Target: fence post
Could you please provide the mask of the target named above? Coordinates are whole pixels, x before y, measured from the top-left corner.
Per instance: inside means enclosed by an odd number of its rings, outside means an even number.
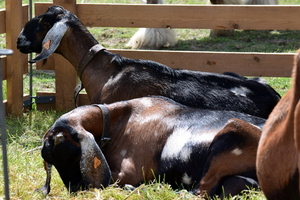
[[[7,112],[12,114],[16,116],[22,115],[23,111],[23,60],[24,56],[17,50],[16,45],[17,38],[22,28],[22,0],[5,0],[6,6],[6,49],[12,49],[15,53],[11,56],[7,57],[7,88]]]
[[[62,56],[58,55],[54,55],[55,57],[55,65],[56,93],[56,97],[55,104],[56,110],[69,110],[74,108],[73,91],[75,87],[78,80],[76,71],[74,67],[65,59]],[[54,0],[53,3],[55,5],[59,5],[70,11],[75,14],[76,14],[76,0]]]

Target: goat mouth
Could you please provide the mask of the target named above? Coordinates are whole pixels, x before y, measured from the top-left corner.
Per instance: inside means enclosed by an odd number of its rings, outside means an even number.
[[[40,53],[42,51],[42,47],[36,47],[33,45],[31,45],[26,42],[19,42],[18,40],[17,44],[17,48],[20,52],[25,54],[34,53]]]
[[[20,52],[26,54],[34,52],[28,48],[29,47],[23,46],[19,46],[18,44],[17,48]]]

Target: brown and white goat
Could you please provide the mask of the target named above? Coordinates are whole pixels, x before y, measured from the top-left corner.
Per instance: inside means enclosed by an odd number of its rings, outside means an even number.
[[[45,162],[47,173],[46,185],[40,190],[45,194],[50,192],[51,164],[56,167],[66,187],[72,192],[91,187],[101,188],[107,186],[111,173],[113,182],[118,180],[119,185],[129,184],[136,186],[143,182],[147,182],[160,177],[166,183],[171,184],[174,189],[186,187],[190,189],[194,188],[195,194],[223,195],[222,185],[224,185],[226,195],[230,194],[234,195],[249,186],[255,186],[256,175],[255,164],[257,147],[261,132],[261,127],[265,124],[265,119],[231,111],[221,111],[191,108],[178,103],[165,97],[152,96],[102,105],[97,104],[79,107],[61,116],[45,134],[43,140],[42,156]],[[97,144],[102,145],[102,137],[111,138],[101,149]],[[235,185],[242,182],[242,185]]]
[[[270,115],[262,132],[262,136],[259,143],[257,159],[257,173],[261,187],[266,197],[271,200],[282,199],[300,199],[299,178],[299,171],[300,135],[299,125],[300,123],[300,109],[299,105],[300,95],[300,54],[299,53],[295,56],[293,73],[292,74],[292,86],[291,88],[274,109]]]
[[[34,18],[25,25],[18,38],[17,45],[18,49],[24,53],[36,52],[40,54],[31,62],[34,62],[45,59],[55,52],[60,54],[64,57],[75,67],[82,82],[85,88],[91,103],[108,103],[151,95],[165,96],[185,105],[195,107],[222,110],[232,110],[266,118],[280,99],[279,94],[272,88],[258,78],[248,79],[233,73],[222,74],[173,69],[159,63],[147,60],[136,60],[122,57],[112,53],[102,48],[75,15],[59,6],[52,6],[43,14]]]

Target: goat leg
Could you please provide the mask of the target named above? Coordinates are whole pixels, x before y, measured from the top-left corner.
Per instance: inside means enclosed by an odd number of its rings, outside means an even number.
[[[251,124],[241,120],[237,119],[231,119],[225,127],[216,135],[214,140],[211,145],[211,151],[206,164],[207,166],[206,168],[207,170],[204,174],[201,180],[198,188],[196,188],[195,193],[199,195],[205,195],[206,192],[210,196],[215,194],[215,188],[220,182],[224,177],[232,176],[241,174],[245,173],[255,177],[255,168],[256,152],[261,132],[261,130]]]
[[[51,171],[52,165],[48,163],[45,160],[44,163],[44,168],[46,172],[47,176],[46,175],[46,180],[44,186],[35,190],[37,192],[39,192],[46,196],[50,191],[51,188],[50,187],[51,175]]]

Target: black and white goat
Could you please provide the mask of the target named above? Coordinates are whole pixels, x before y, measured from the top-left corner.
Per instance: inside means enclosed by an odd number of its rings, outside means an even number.
[[[266,118],[280,99],[279,94],[267,84],[262,82],[259,78],[248,79],[233,73],[223,74],[200,72],[185,70],[176,70],[155,62],[147,60],[135,60],[119,56],[111,53],[103,48],[88,31],[76,16],[70,12],[59,6],[52,6],[44,13],[34,18],[25,25],[18,38],[17,45],[18,49],[23,53],[36,52],[40,54],[30,62],[36,62],[47,58],[54,52],[60,54],[64,57],[75,67],[80,78],[85,88],[91,103],[110,103],[122,100],[126,100],[151,95],[156,95],[165,96],[185,105],[193,107],[223,110],[232,110]]]

